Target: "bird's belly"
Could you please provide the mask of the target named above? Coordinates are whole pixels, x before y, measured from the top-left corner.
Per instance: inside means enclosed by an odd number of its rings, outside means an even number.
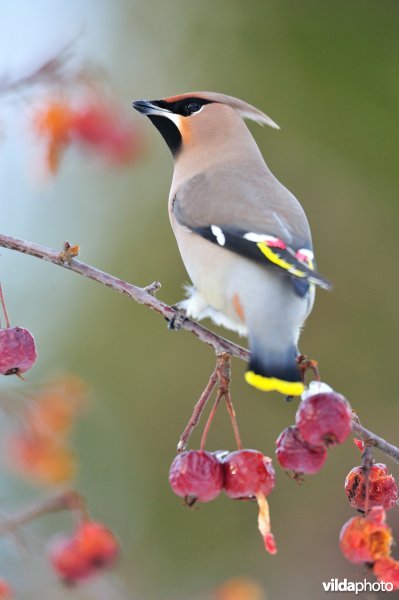
[[[296,341],[301,327],[312,308],[314,297],[313,285],[309,294],[304,298],[297,296],[289,279],[284,275],[262,267],[256,263],[212,243],[181,227],[174,228],[174,230],[182,258],[189,275],[201,298],[192,296],[194,304],[200,302],[227,317],[226,321],[203,309],[202,314],[211,318],[217,323],[245,334],[245,329],[260,330],[266,327],[271,336],[286,342]]]
[[[191,232],[180,229],[175,233],[182,259],[189,275],[195,287],[200,293],[208,305],[217,310],[224,312],[227,310],[226,281],[234,255]]]

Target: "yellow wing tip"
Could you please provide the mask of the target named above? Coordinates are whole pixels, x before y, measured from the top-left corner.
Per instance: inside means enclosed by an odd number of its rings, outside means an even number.
[[[248,384],[262,391],[276,391],[284,395],[291,396],[300,396],[304,390],[304,384],[301,382],[291,382],[272,377],[267,377],[257,374],[252,371],[247,371],[245,374],[245,379]]]

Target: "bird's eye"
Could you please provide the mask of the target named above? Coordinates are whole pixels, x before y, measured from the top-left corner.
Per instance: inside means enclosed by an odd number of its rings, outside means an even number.
[[[187,104],[186,107],[188,114],[191,114],[200,110],[201,106],[199,103],[193,102],[191,102]]]

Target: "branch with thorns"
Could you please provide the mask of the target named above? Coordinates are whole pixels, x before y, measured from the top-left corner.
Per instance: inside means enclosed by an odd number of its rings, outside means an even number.
[[[147,307],[161,315],[170,323],[180,316],[178,309],[159,300],[155,295],[161,286],[159,282],[154,282],[144,288],[134,285],[80,261],[75,258],[80,247],[65,242],[63,250],[59,251],[31,242],[0,234],[0,247],[26,254],[47,261],[93,280],[114,290]],[[230,365],[232,356],[248,362],[250,354],[248,350],[228,340],[186,317],[181,323],[180,328],[192,333],[200,340],[213,348],[217,358],[216,366],[206,386],[195,407],[192,415],[178,443],[178,451],[182,451],[187,446],[190,435],[198,423],[205,407],[218,383],[218,390],[213,411],[215,411],[223,397],[232,421],[238,447],[241,443],[235,418],[235,414],[230,395]],[[399,448],[395,446],[361,425],[358,416],[354,415],[352,419],[352,432],[365,442],[366,446],[377,448],[399,464]],[[299,357],[304,369],[311,368],[318,376],[317,365],[313,360],[306,363],[305,357]]]

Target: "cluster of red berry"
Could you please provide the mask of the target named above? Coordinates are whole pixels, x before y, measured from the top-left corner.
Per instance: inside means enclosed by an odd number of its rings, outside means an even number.
[[[233,452],[207,452],[203,450],[191,450],[177,455],[172,463],[169,474],[169,482],[174,492],[179,496],[184,498],[187,505],[191,507],[196,501],[207,502],[217,497],[223,489],[229,498],[244,500],[257,499],[259,507],[259,527],[263,537],[266,549],[271,553],[276,553],[276,546],[270,530],[270,523],[269,512],[266,498],[275,487],[275,473],[271,459],[260,452],[252,449],[240,449]]]
[[[276,553],[276,546],[270,530],[270,521],[268,505],[266,499],[275,486],[275,472],[270,458],[255,450],[241,449],[238,439],[239,450],[232,452],[205,452],[201,443],[201,450],[191,450],[177,455],[170,468],[169,481],[174,492],[185,499],[186,505],[191,506],[197,501],[206,502],[216,498],[223,489],[227,496],[236,499],[256,499],[259,506],[258,524],[267,550],[272,553]],[[285,429],[278,438],[276,453],[278,461],[283,468],[294,472],[296,477],[317,472],[323,465],[326,459],[327,447],[343,442],[348,436],[351,430],[351,408],[346,399],[321,382],[311,382],[308,391],[304,394],[296,415],[296,426]]]
[[[49,544],[48,552],[51,564],[58,575],[66,584],[74,584],[87,579],[101,572],[114,564],[119,552],[118,542],[113,533],[102,524],[94,521],[84,520],[76,529],[72,535],[61,535],[52,540]]]
[[[37,110],[34,119],[35,130],[46,142],[46,164],[48,171],[52,174],[57,172],[61,158],[65,150],[74,143],[87,150],[91,150],[100,155],[109,163],[116,165],[125,164],[136,158],[141,150],[142,142],[142,137],[136,126],[131,123],[117,104],[113,101],[104,100],[100,95],[96,96],[92,94],[78,106],[73,106],[68,99],[48,100],[44,107]]]
[[[345,482],[345,492],[352,507],[364,515],[353,517],[344,524],[340,534],[340,543],[341,551],[348,560],[356,564],[365,564],[371,567],[378,581],[390,584],[392,590],[399,590],[399,563],[391,555],[391,548],[393,541],[392,532],[386,521],[386,511],[391,509],[398,504],[398,487],[394,478],[388,471],[387,465],[380,463],[354,467],[347,476]],[[360,449],[365,448],[361,442]]]
[[[71,481],[76,472],[77,462],[70,441],[71,430],[77,418],[85,409],[87,405],[87,385],[77,376],[68,375],[54,379],[46,383],[32,394],[25,393],[24,402],[20,402],[19,411],[18,428],[13,430],[7,438],[7,462],[12,471],[37,484],[55,485]]]
[[[349,404],[343,396],[335,392],[327,385],[318,381],[310,382],[309,390],[304,393],[296,414],[296,425],[286,428],[279,436],[276,443],[276,453],[278,461],[283,468],[293,472],[296,477],[305,474],[309,475],[318,472],[325,463],[327,456],[327,448],[344,442],[351,432],[351,409]]]

